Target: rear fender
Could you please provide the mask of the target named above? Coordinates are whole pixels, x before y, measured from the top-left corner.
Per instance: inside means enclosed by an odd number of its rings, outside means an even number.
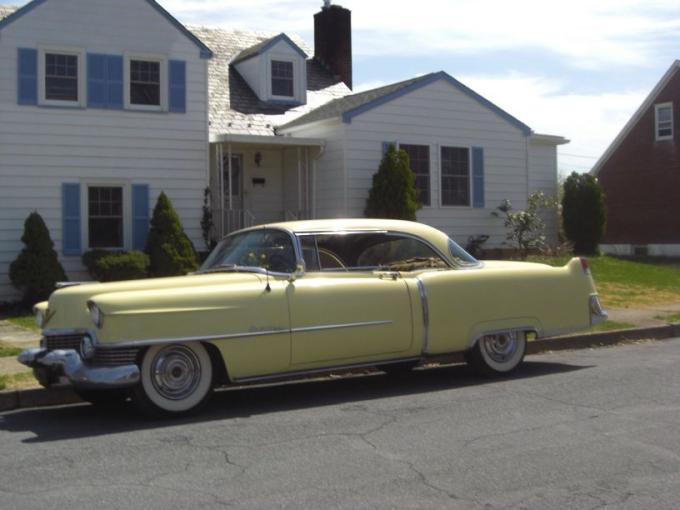
[[[483,322],[475,324],[470,330],[468,341],[468,349],[473,347],[478,340],[484,336],[489,335],[510,332],[533,332],[538,337],[542,336],[543,329],[539,320],[535,317],[521,317],[517,318],[509,318]]]

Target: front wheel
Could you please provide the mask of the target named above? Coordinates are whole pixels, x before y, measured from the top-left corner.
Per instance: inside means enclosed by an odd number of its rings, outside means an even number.
[[[526,334],[523,332],[505,332],[491,335],[486,335],[480,338],[466,355],[466,360],[471,367],[481,374],[488,376],[507,374],[511,372],[519,366],[523,359],[526,351]]]
[[[164,416],[185,414],[198,410],[210,397],[213,387],[213,369],[210,357],[204,346],[197,342],[186,344],[158,345],[150,347],[144,354],[141,369],[141,381],[133,390],[132,394],[134,403],[146,414],[154,416]]]

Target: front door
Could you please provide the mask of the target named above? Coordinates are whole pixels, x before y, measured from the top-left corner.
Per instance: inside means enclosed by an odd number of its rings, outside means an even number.
[[[310,274],[295,281],[289,286],[288,291],[292,336],[292,366],[298,368],[304,368],[316,365],[341,365],[394,357],[410,349],[412,342],[411,308],[408,290],[404,279],[377,274],[353,275],[349,273],[337,273],[325,275]]]
[[[229,156],[224,154],[223,165],[224,201],[225,221],[228,233],[246,226],[245,222],[243,196],[243,156],[240,154],[232,154],[231,159],[231,181],[229,178]]]

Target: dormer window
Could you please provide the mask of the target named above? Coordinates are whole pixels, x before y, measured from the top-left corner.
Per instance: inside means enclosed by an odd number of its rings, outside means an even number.
[[[272,96],[294,97],[294,79],[293,62],[273,60],[271,62],[272,90]]]

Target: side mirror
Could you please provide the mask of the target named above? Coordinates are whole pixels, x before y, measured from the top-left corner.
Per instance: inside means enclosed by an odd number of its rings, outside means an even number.
[[[289,281],[292,282],[296,280],[298,278],[304,275],[306,271],[306,266],[304,260],[299,260],[296,265],[296,267],[295,272],[291,273],[289,277]]]

